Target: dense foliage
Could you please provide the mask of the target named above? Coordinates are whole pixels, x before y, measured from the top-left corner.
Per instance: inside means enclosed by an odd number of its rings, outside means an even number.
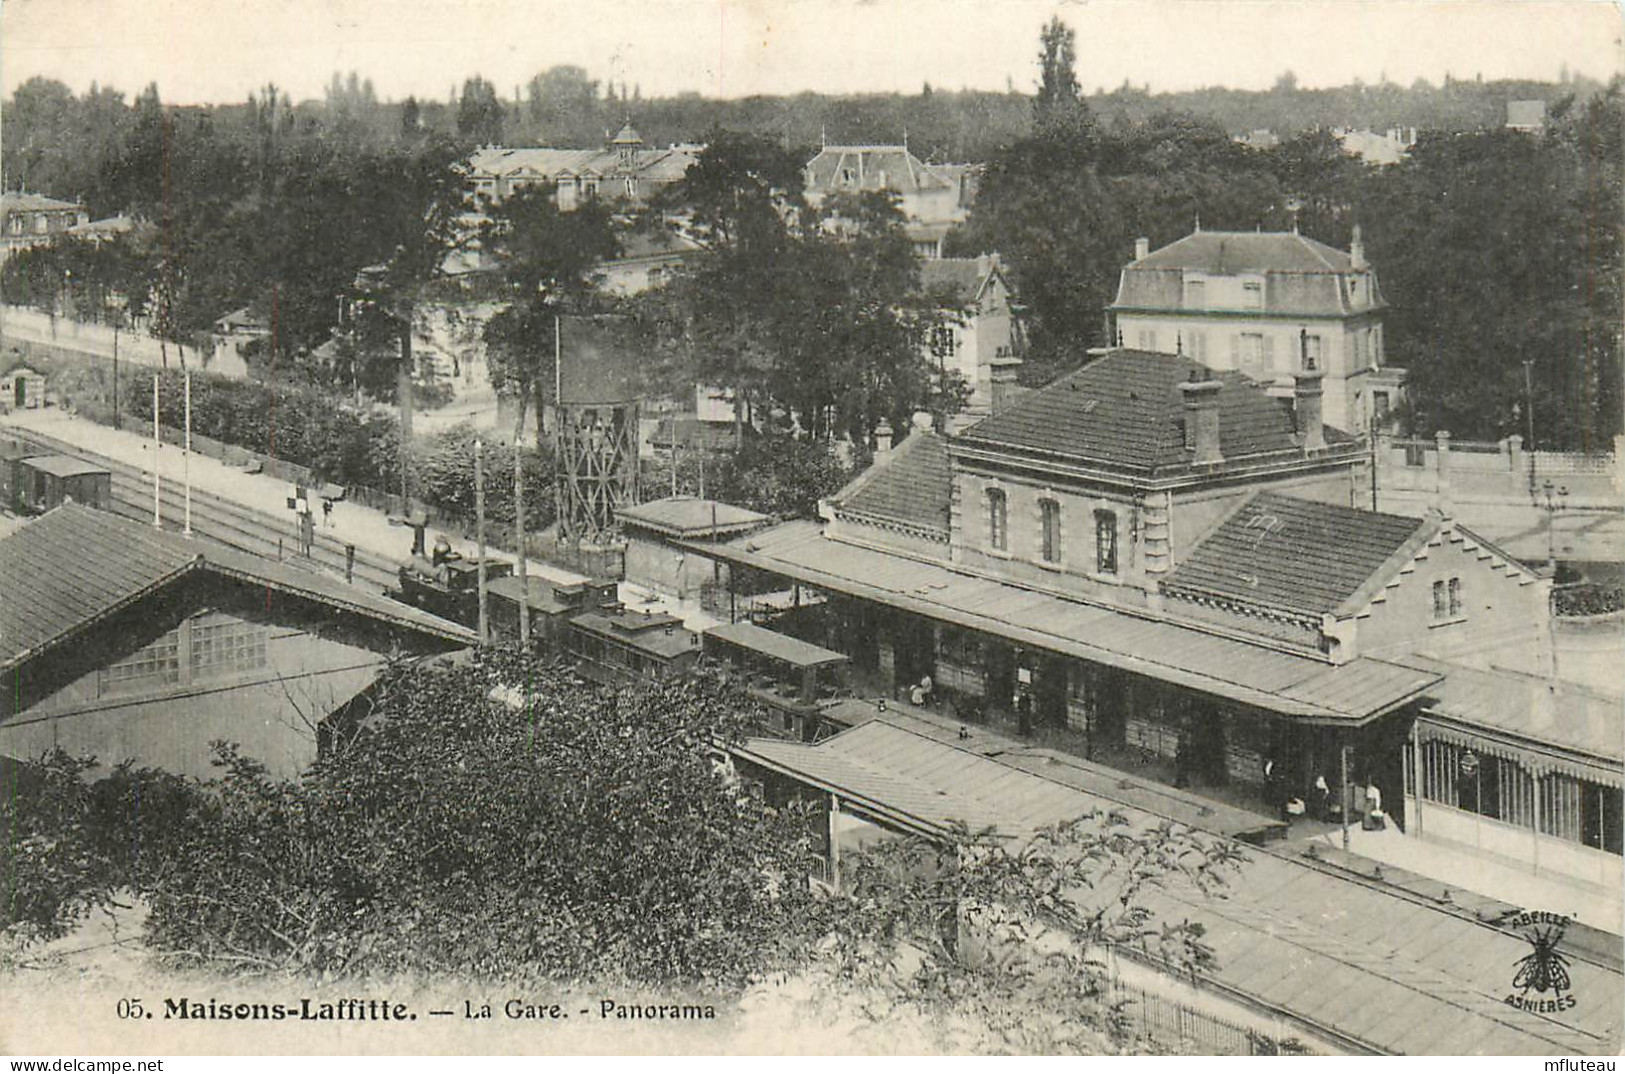
[[[179,148],[206,122],[210,137],[255,171],[262,165],[268,136],[284,142],[319,135],[327,142],[379,146],[461,134],[475,140],[497,133],[509,144],[591,146],[630,117],[650,146],[698,140],[715,128],[816,147],[822,130],[836,143],[897,143],[903,130],[923,160],[982,160],[1027,131],[1043,71],[998,93],[924,84],[918,94],[760,96],[726,101],[689,93],[665,98],[645,97],[636,86],[606,82],[580,67],[559,65],[539,73],[523,88],[521,101],[501,100],[487,79],[471,78],[448,100],[379,101],[359,73],[336,74],[320,100],[293,102],[276,86],[263,87],[242,104],[158,107],[158,87],[149,85],[132,103],[116,88],[95,86],[79,96],[59,82],[36,77],[21,85],[7,105],[3,143],[6,172],[34,189],[87,199],[98,216],[117,212],[139,201],[143,158],[133,135],[160,110],[173,116],[171,138]],[[1234,134],[1267,128],[1284,137],[1316,128],[1471,130],[1501,125],[1507,101],[1591,93],[1597,84],[1584,79],[1549,82],[1447,78],[1442,86],[1419,80],[1406,87],[1387,81],[1309,89],[1287,70],[1266,91],[1211,87],[1164,94],[1127,84],[1101,91],[1086,70],[1079,75],[1088,107],[1105,122],[1145,119],[1168,110],[1200,115]]]
[[[1621,201],[1625,194],[1620,87],[1566,79],[1560,84],[1464,81],[1303,89],[1289,71],[1269,90],[1150,95],[1131,86],[1086,95],[1069,28],[1054,20],[1041,33],[1036,94],[923,91],[916,97],[649,100],[565,66],[539,74],[512,103],[477,75],[447,102],[380,103],[363,80],[335,78],[322,100],[296,104],[270,85],[239,106],[167,107],[151,85],[131,103],[105,87],[80,95],[36,77],[16,88],[1,135],[7,175],[43,192],[85,199],[94,216],[131,212],[145,226],[98,249],[74,242],[13,258],[0,281],[8,298],[90,319],[141,317],[160,337],[187,341],[225,312],[245,305],[274,327],[270,368],[294,380],[394,397],[391,377],[410,369],[415,313],[432,289],[464,208],[457,162],[482,140],[591,146],[634,110],[647,144],[703,140],[710,146],[666,209],[693,215],[707,255],[649,314],[672,370],[727,390],[756,417],[794,416],[800,434],[864,439],[883,413],[896,425],[918,406],[946,412],[953,396],[917,358],[923,317],[897,230],[882,204],[813,210],[801,199],[802,171],[823,128],[842,141],[896,142],[903,129],[920,157],[987,162],[973,219],[950,242],[954,253],[1002,252],[1033,322],[1024,380],[1042,383],[1105,341],[1102,312],[1138,236],[1161,246],[1194,228],[1290,228],[1344,248],[1358,222],[1389,299],[1389,360],[1412,369],[1411,430],[1494,440],[1526,423],[1532,394],[1538,447],[1596,450],[1620,430]],[[526,205],[529,236],[509,223],[484,237],[512,269],[490,338],[499,384],[531,406],[549,361],[535,328],[582,276],[566,261],[609,248],[594,221]],[[1375,172],[1343,154],[1332,131],[1341,126],[1418,129],[1421,139],[1403,163]],[[1501,130],[1508,99],[1545,99],[1551,121],[1540,135]],[[1273,149],[1249,149],[1233,137],[1262,127],[1285,139]],[[338,296],[353,291],[360,275],[366,285],[342,325]],[[1534,391],[1521,390],[1527,360]]]
[[[726,390],[734,404],[769,428],[783,428],[812,439],[847,439],[865,445],[881,418],[905,426],[912,412],[944,403],[924,341],[945,316],[921,289],[921,273],[894,195],[875,192],[833,195],[814,207],[802,193],[801,157],[766,140],[716,132],[685,179],[664,194],[657,209],[683,212],[703,249],[676,279],[630,303],[650,332],[650,345],[665,359],[667,381],[676,391],[698,384]]]
[[[498,391],[515,403],[515,437],[519,436],[534,402],[537,442],[544,442],[543,415],[554,394],[557,318],[567,313],[593,309],[592,288],[600,263],[620,253],[620,242],[606,203],[594,201],[568,212],[561,211],[551,191],[531,187],[521,190],[489,210],[489,220],[481,227],[480,244],[496,265],[492,289],[506,304],[486,321],[481,331],[490,378]]]
[[[867,465],[867,453],[858,453],[845,463],[833,444],[784,436],[747,437],[738,451],[679,451],[674,462],[669,456],[644,464],[640,488],[645,499],[656,499],[676,494],[696,496],[703,490],[705,496],[781,518],[815,516],[818,501],[833,495]]]
[[[277,781],[235,756],[221,778],[197,786],[187,818],[167,833],[166,867],[148,879],[150,944],[206,959],[249,959],[292,969],[358,972],[409,969],[487,978],[538,971],[558,981],[593,976],[642,982],[734,982],[783,958],[786,924],[811,897],[804,886],[783,882],[803,869],[808,827],[795,811],[769,810],[720,781],[705,748],[715,734],[729,735],[733,722],[713,685],[698,681],[621,692],[589,685],[557,671],[529,666],[522,681],[533,699],[520,710],[488,696],[497,679],[489,665],[387,675],[375,692],[379,721],[294,782]]]
[[[834,892],[808,883],[825,826],[822,801],[755,792],[714,760],[714,744],[750,730],[757,710],[719,676],[610,690],[506,650],[460,664],[392,666],[370,694],[371,713],[297,780],[271,779],[258,764],[220,743],[218,776],[203,781],[123,768],[87,785],[88,761],[56,756],[29,770],[29,791],[0,800],[8,858],[19,863],[0,909],[0,932],[13,941],[55,936],[123,888],[148,905],[144,942],[170,957],[195,964],[364,977],[403,972],[471,981],[544,980],[561,985],[686,985],[725,995],[753,982],[798,980],[820,1004],[850,1004],[881,1024],[905,1009],[937,1025],[947,1047],[1034,1051],[1106,1048],[1115,1028],[1102,986],[1099,944],[1124,944],[1182,974],[1213,965],[1199,926],[1154,920],[1145,898],[1160,886],[1194,895],[1220,887],[1242,860],[1232,843],[1172,825],[1137,827],[1120,816],[1094,813],[1019,841],[961,828],[934,842],[896,836],[842,856],[842,886]]]
[[[0,771],[7,785],[0,797],[0,842],[4,855],[4,876],[0,880],[0,928],[22,942],[53,939],[69,931],[85,913],[108,902],[123,876],[98,849],[92,829],[94,794],[82,777],[94,763],[57,752],[26,768],[7,761]]]
[[[1540,449],[1607,451],[1622,425],[1622,321],[1625,261],[1620,206],[1625,203],[1625,103],[1619,81],[1584,105],[1568,104],[1555,110],[1549,128],[1538,137],[1507,130],[1423,138],[1405,161],[1374,176],[1354,194],[1371,258],[1393,307],[1387,317],[1390,361],[1411,370],[1414,427],[1423,434],[1447,428],[1455,435],[1490,440],[1526,431],[1528,397],[1533,392],[1535,443]],[[1526,388],[1524,361],[1532,362]]]
[[[1233,141],[1222,126],[1169,112],[1140,121],[1038,128],[992,158],[969,222],[949,240],[954,253],[1000,251],[1011,265],[1031,317],[1031,345],[1022,379],[1039,384],[1082,362],[1086,347],[1105,345],[1105,313],[1139,236],[1157,248],[1202,227],[1214,230],[1300,230],[1345,250],[1358,223],[1387,301],[1387,363],[1410,369],[1411,431],[1424,435],[1446,428],[1458,437],[1493,440],[1522,430],[1532,395],[1538,447],[1604,451],[1622,425],[1620,306],[1625,303],[1619,206],[1625,194],[1621,85],[1617,82],[1584,102],[1558,101],[1544,134],[1497,130],[1424,134],[1402,163],[1378,170],[1347,157],[1327,131],[1310,131],[1263,151]],[[1524,361],[1532,361],[1532,393],[1525,392]]]

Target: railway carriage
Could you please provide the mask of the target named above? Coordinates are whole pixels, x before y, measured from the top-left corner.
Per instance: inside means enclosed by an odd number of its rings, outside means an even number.
[[[20,514],[41,514],[69,501],[100,509],[108,507],[111,500],[111,473],[107,469],[73,456],[49,453],[15,438],[0,439],[0,501],[7,511]]]
[[[703,649],[707,658],[718,661],[746,679],[746,691],[772,709],[780,723],[774,730],[788,737],[811,743],[829,732],[828,723],[821,714],[824,707],[849,693],[849,659],[846,655],[744,621],[712,627],[703,633]]]

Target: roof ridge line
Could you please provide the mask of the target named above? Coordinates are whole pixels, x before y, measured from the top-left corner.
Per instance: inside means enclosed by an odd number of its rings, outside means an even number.
[[[1388,585],[1391,579],[1403,573],[1405,567],[1414,562],[1419,555],[1443,529],[1443,519],[1424,516],[1406,538],[1367,578],[1363,583],[1334,607],[1331,614],[1341,617],[1356,616],[1367,609],[1377,594]]]

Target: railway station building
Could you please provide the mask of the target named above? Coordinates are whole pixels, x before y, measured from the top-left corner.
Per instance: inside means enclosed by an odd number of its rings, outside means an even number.
[[[874,691],[901,701],[928,678],[932,711],[970,726],[1002,727],[1074,755],[1137,772],[1273,817],[1293,798],[1314,815],[1360,808],[1363,787],[1377,784],[1391,823],[1415,835],[1417,802],[1437,837],[1461,837],[1446,811],[1464,812],[1429,772],[1442,740],[1482,743],[1481,756],[1508,757],[1508,719],[1454,686],[1474,675],[1553,687],[1548,581],[1438,510],[1415,518],[1371,511],[1367,446],[1323,422],[1318,371],[1300,371],[1286,400],[1237,371],[1217,371],[1177,355],[1117,349],[952,437],[920,427],[822,506],[822,519],[792,521],[731,540],[687,545],[733,566],[732,578],[773,577],[798,590],[798,601],[737,602],[775,628],[846,653]],[[1590,800],[1598,818],[1617,816],[1621,765],[1600,724],[1564,738],[1527,725],[1516,732],[1570,767],[1528,766],[1529,780],[1582,779],[1585,787],[1537,792]],[[1571,845],[1599,825],[1571,809]],[[1601,839],[1583,849],[1618,857]]]

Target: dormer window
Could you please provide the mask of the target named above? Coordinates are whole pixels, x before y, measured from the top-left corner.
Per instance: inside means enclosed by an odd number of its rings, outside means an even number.
[[[1323,347],[1323,338],[1318,335],[1304,335],[1303,340],[1302,364],[1305,371],[1316,371],[1322,369]]]
[[[1243,303],[1246,308],[1262,308],[1262,283],[1258,281],[1245,281],[1242,286]]]
[[[1205,281],[1199,280],[1191,280],[1186,285],[1186,306],[1193,309],[1201,309],[1206,307],[1206,294]]]

